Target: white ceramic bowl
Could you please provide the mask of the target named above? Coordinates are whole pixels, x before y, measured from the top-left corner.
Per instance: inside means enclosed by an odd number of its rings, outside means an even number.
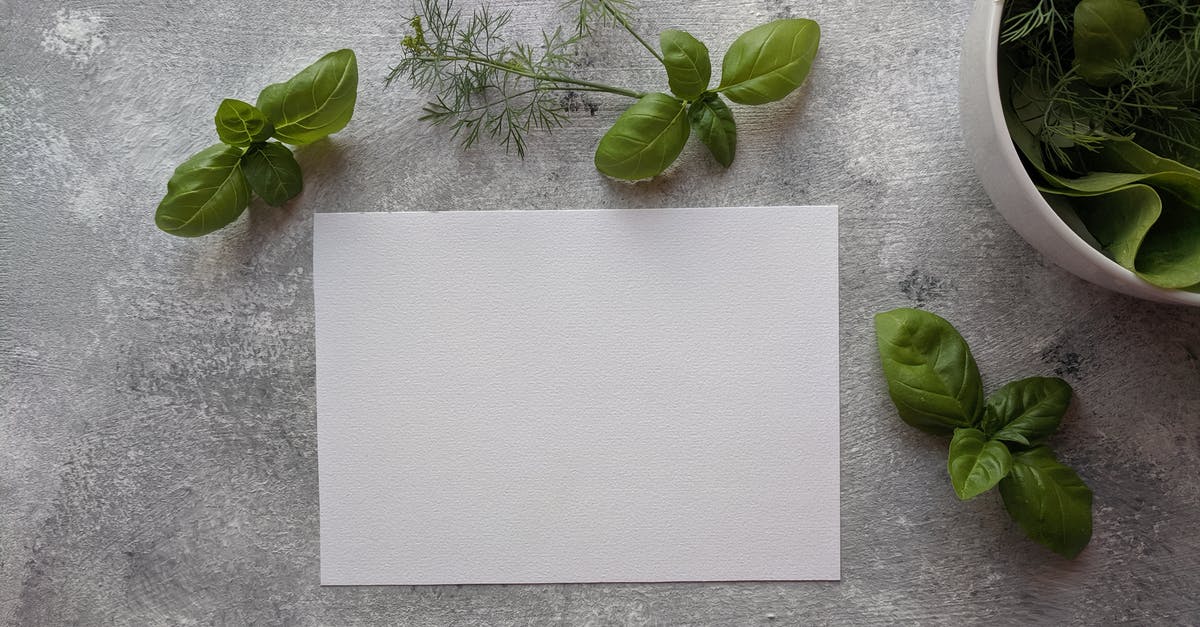
[[[1137,297],[1162,302],[1200,306],[1200,293],[1163,289],[1142,280],[1087,243],[1062,220],[1038,191],[1022,164],[1008,132],[1004,120],[998,82],[998,52],[1003,0],[976,0],[963,45],[960,78],[961,118],[967,146],[984,187],[1000,213],[1021,236],[1051,261],[1084,279],[1100,286]]]

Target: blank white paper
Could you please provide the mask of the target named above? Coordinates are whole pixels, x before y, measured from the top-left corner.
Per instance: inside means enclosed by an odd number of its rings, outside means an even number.
[[[322,583],[326,585],[774,580],[839,579],[839,435],[837,210],[833,207],[554,211],[490,211],[316,214],[314,260]]]

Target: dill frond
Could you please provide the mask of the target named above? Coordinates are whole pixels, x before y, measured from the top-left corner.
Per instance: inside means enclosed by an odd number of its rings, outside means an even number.
[[[1036,33],[1050,35],[1067,27],[1067,20],[1059,11],[1053,0],[1038,0],[1031,7],[1021,6],[1028,3],[1016,2],[1009,6],[1010,15],[1006,18],[1001,35],[1001,44],[1006,44],[1022,39],[1027,38]]]
[[[494,11],[484,4],[467,14],[455,7],[452,0],[417,0],[413,16],[406,19],[413,32],[402,40],[404,56],[387,77],[387,84],[403,76],[414,88],[432,94],[420,120],[449,128],[467,149],[486,136],[523,158],[527,148],[525,137],[531,131],[553,132],[568,120],[566,106],[560,92],[599,91],[641,98],[640,92],[569,77],[568,71],[575,66],[576,47],[586,33],[566,34],[561,27],[543,33],[538,46],[508,40],[504,32],[511,20],[511,11]],[[610,12],[603,18],[599,11],[610,6],[620,8],[628,6],[627,0],[583,0],[578,27],[597,23],[601,19],[621,19]]]
[[[561,10],[574,13],[576,26],[576,34],[581,37],[592,34],[599,27],[611,26],[628,24],[635,7],[630,0],[567,0],[561,4]]]
[[[1120,80],[1110,87],[1098,88],[1087,84],[1073,67],[1074,52],[1071,31],[1076,0],[1017,0],[1008,5],[1002,31],[1002,53],[1017,71],[1011,88],[1014,102],[1021,101],[1019,120],[1039,138],[1046,164],[1064,173],[1083,173],[1087,152],[1097,149],[1103,142],[1115,138],[1134,139],[1159,153],[1194,165],[1200,164],[1200,43],[1200,4],[1192,0],[1151,0],[1140,3],[1151,23],[1148,34],[1137,42],[1133,57],[1119,68]]]

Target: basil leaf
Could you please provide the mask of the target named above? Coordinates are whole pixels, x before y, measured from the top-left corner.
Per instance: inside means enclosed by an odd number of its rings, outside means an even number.
[[[167,184],[167,192],[157,208],[155,217],[156,225],[165,232],[178,236],[191,237],[204,235],[223,227],[237,219],[250,202],[250,191],[240,165],[241,149],[220,144],[216,144],[193,155],[176,169]]]
[[[273,125],[260,110],[252,105],[236,99],[225,99],[220,103],[214,118],[217,133],[223,143],[234,146],[248,146],[252,143],[266,141],[274,131]]]
[[[806,19],[782,19],[755,27],[737,38],[723,57],[722,79],[718,90],[735,103],[757,105],[781,99],[801,85],[810,69],[819,45],[820,29],[816,22]]]
[[[1075,7],[1073,40],[1076,66],[1080,75],[1092,86],[1107,87],[1122,81],[1121,66],[1130,62],[1135,54],[1135,42],[1147,33],[1150,25],[1147,17],[1136,0],[1083,0]]]
[[[344,49],[327,54],[286,82],[269,85],[258,95],[257,106],[276,127],[273,136],[284,142],[295,145],[312,143],[344,128],[351,119],[356,101],[358,77],[356,58],[352,50]]]
[[[302,177],[301,170],[292,153],[285,145],[275,142],[252,145],[242,157],[242,167],[250,188],[271,206],[280,206],[302,191]]]
[[[982,428],[994,439],[1010,441],[1027,446],[1050,436],[1056,431],[1070,403],[1072,392],[1070,385],[1060,378],[1031,377],[1006,384],[987,398]]]
[[[1012,467],[1012,457],[1005,445],[1001,442],[994,439],[989,439],[985,433],[973,428],[961,428],[955,430],[949,449],[948,462],[948,470],[953,487],[960,500],[968,500],[993,488],[1009,473]]]
[[[612,128],[602,137],[597,148],[594,161],[597,169],[607,175],[618,179],[635,180],[653,177],[664,171],[678,156],[686,143],[690,130],[686,109],[681,101],[661,93],[651,93],[641,98],[618,117]]]
[[[974,426],[978,422],[983,406],[982,382],[976,363],[965,341],[947,321],[931,313],[914,309],[903,308],[877,314],[875,320],[878,345],[890,395],[902,419],[911,426],[935,434],[951,434],[955,428]]]
[[[736,148],[736,127],[732,112],[716,93],[708,93],[692,104],[689,109],[690,124],[698,137],[709,149],[715,159],[725,167],[729,167],[734,159]]]
[[[1044,446],[1014,455],[1011,473],[1000,482],[999,487],[1006,509],[1030,538],[1069,558],[1077,556],[1089,542],[1092,532],[1092,492],[1073,470],[1057,461],[1051,451]]]
[[[677,96],[689,101],[697,99],[708,87],[711,77],[711,64],[708,51],[704,44],[688,33],[680,30],[665,30],[660,35],[660,44],[662,51],[662,62],[667,72],[670,89]]]

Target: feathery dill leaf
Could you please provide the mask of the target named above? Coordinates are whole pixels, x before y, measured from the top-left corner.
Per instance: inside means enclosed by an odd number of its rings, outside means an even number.
[[[567,0],[561,4],[561,10],[574,12],[576,16],[576,35],[584,36],[592,34],[598,27],[628,24],[635,7],[630,0]]]
[[[1002,34],[1002,53],[1017,71],[1009,95],[1018,107],[1021,122],[1038,136],[1046,162],[1062,172],[1083,173],[1085,152],[1094,150],[1105,141],[1116,138],[1133,139],[1159,153],[1195,166],[1200,164],[1200,4],[1193,0],[1152,0],[1140,3],[1150,22],[1148,34],[1137,41],[1132,58],[1118,67],[1120,79],[1107,89],[1089,85],[1072,65],[1075,54],[1071,35],[1074,11],[1080,0],[1017,0],[1006,5]]]
[[[450,128],[464,147],[470,147],[486,135],[523,158],[526,150],[525,135],[532,131],[552,132],[567,121],[567,103],[561,92],[606,92],[637,98],[644,95],[636,91],[573,78],[567,74],[574,67],[577,44],[600,23],[625,20],[630,6],[628,0],[579,0],[563,5],[578,9],[577,32],[568,35],[561,27],[543,33],[539,46],[508,40],[504,31],[511,21],[511,11],[495,11],[482,4],[468,15],[453,5],[453,0],[417,0],[412,17],[406,19],[413,32],[402,40],[404,56],[387,77],[388,84],[403,76],[414,88],[432,94],[420,120]]]

